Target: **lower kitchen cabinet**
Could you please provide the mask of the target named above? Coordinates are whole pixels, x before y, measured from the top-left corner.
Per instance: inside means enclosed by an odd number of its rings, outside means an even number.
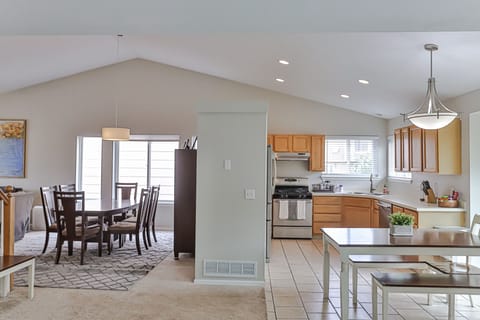
[[[370,223],[370,227],[374,228],[378,228],[379,226],[379,210],[378,201],[376,200],[372,200],[372,210]]]
[[[342,197],[334,196],[317,196],[313,198],[313,234],[317,235],[321,234],[321,228],[334,227],[342,227]]]
[[[401,212],[411,215],[414,217],[414,228],[418,228],[419,226],[419,219],[418,212],[413,210],[395,205],[392,205],[392,213]]]
[[[344,197],[343,202],[343,208],[342,212],[343,220],[343,226],[355,228],[356,227],[371,227],[371,204],[372,200],[367,198],[349,197]]]

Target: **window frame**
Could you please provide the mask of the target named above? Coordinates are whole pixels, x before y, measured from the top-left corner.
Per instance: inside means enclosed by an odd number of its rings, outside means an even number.
[[[329,173],[327,172],[328,166],[328,153],[327,142],[330,138],[330,140],[370,140],[374,141],[374,149],[373,153],[374,161],[373,171],[372,173],[375,178],[379,178],[379,154],[378,156],[379,140],[380,140],[379,136],[373,135],[346,135],[344,136],[340,135],[325,135],[325,170],[322,174],[322,178],[332,178],[354,180],[362,180],[369,179],[370,174],[356,174],[348,173],[350,174]]]

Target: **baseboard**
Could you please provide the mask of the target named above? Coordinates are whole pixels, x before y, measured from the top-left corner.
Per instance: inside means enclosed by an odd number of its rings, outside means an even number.
[[[244,281],[240,280],[222,279],[194,279],[194,284],[211,285],[222,285],[243,286],[251,286],[262,287],[266,284],[265,283],[264,281]]]

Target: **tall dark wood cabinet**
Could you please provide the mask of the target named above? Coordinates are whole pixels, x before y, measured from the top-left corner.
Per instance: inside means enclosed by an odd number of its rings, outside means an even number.
[[[197,151],[189,149],[177,149],[175,152],[175,166],[174,209],[174,256],[177,260],[180,252],[190,253],[195,254],[195,229],[196,207],[196,165]]]

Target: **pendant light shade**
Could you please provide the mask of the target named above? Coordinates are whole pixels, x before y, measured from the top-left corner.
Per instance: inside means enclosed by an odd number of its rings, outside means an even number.
[[[106,127],[102,128],[102,139],[110,141],[125,141],[130,139],[130,128],[118,128],[118,99],[115,95],[115,127]],[[117,38],[116,59],[118,63],[119,53],[119,44],[120,38],[124,36],[119,34]],[[114,90],[117,91],[119,90]]]
[[[427,44],[423,47],[428,51],[430,51],[430,77],[428,80],[428,84],[426,96],[424,101],[418,108],[411,112],[402,115],[416,126],[423,129],[438,129],[446,126],[456,118],[458,114],[445,106],[440,100],[437,93],[435,85],[435,79],[432,74],[432,59],[433,51],[438,50],[438,46],[434,44]]]

